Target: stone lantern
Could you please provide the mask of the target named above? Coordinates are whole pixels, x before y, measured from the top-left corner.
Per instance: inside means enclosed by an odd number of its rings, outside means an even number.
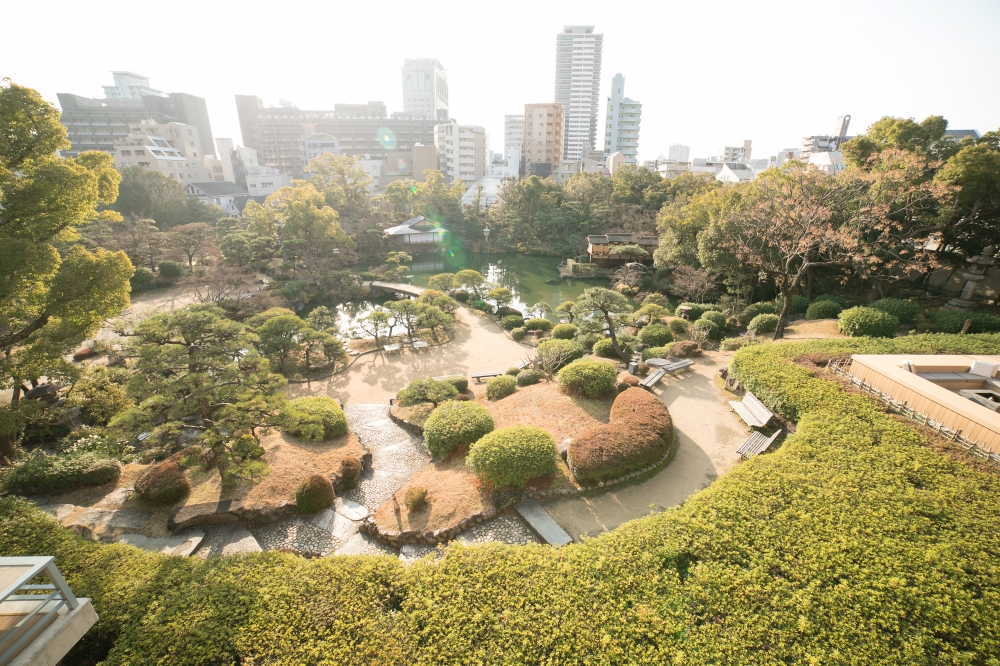
[[[970,267],[961,275],[966,281],[960,294],[957,298],[950,299],[941,309],[961,311],[969,311],[977,307],[973,298],[980,282],[985,279],[987,270],[996,263],[995,255],[996,247],[990,246],[984,248],[980,254],[966,259]]]

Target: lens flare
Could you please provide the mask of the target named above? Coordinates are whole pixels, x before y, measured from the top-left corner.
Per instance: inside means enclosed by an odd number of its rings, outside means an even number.
[[[387,150],[395,150],[397,143],[395,133],[390,128],[382,126],[377,131],[378,141],[383,148]]]

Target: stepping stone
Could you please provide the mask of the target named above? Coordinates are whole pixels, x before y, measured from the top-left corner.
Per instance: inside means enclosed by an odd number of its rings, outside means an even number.
[[[152,512],[126,509],[118,510],[91,509],[82,513],[75,522],[95,529],[96,528],[137,528],[146,522],[152,516]]]
[[[131,496],[133,492],[133,488],[129,487],[130,488],[121,488],[105,496],[96,506],[101,507],[118,508],[125,504]]]
[[[364,537],[361,533],[357,533],[339,548],[335,552],[336,555],[354,555],[362,553],[368,545]]]
[[[544,542],[553,545],[565,545],[572,542],[572,538],[566,533],[543,507],[535,499],[526,499],[515,504],[515,509]]]
[[[334,513],[335,517],[333,521],[331,533],[334,538],[342,542],[347,542],[358,533],[358,524],[354,521],[338,513]]]
[[[352,500],[337,497],[335,500],[335,509],[337,513],[353,521],[359,521],[368,516],[369,512],[365,506]]]
[[[222,556],[249,553],[262,552],[262,549],[254,536],[247,528],[241,525],[236,525],[229,528],[230,532],[221,552]]]
[[[334,511],[328,508],[326,508],[317,513],[312,518],[308,519],[310,523],[323,530],[328,532],[332,532],[335,518],[338,514]]]
[[[65,518],[77,508],[77,506],[72,504],[54,504],[52,505],[45,505],[44,510],[55,516],[60,521]]]
[[[185,557],[189,556],[201,543],[204,538],[204,533],[199,530],[163,538],[151,538],[138,534],[128,534],[118,538],[115,542],[128,544],[148,551]]]

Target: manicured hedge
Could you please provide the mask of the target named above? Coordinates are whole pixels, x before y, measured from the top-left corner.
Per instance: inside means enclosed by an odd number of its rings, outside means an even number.
[[[669,327],[662,324],[649,324],[641,329],[638,334],[638,338],[644,345],[657,347],[666,345],[673,341],[673,336]]]
[[[838,316],[838,327],[840,332],[852,337],[893,337],[900,323],[898,318],[886,312],[868,307],[855,307],[842,311]]]
[[[99,457],[94,453],[88,453],[51,456],[36,451],[15,466],[0,470],[0,490],[21,495],[28,495],[54,493],[101,485],[117,481],[121,472],[121,465],[115,460]]]
[[[597,356],[604,358],[615,359],[620,359],[619,354],[615,351],[614,346],[610,338],[602,338],[594,343],[592,349],[592,353]]]
[[[451,383],[430,378],[416,379],[396,395],[401,406],[410,406],[426,402],[437,404],[455,398],[458,394],[456,387]]]
[[[281,414],[283,430],[293,436],[315,441],[322,441],[346,434],[348,430],[346,415],[334,399],[326,396],[314,396],[312,397],[301,397],[288,402]]]
[[[502,327],[508,330],[512,330],[516,328],[522,327],[525,325],[525,321],[521,316],[515,315],[507,315],[502,318],[501,323]]]
[[[424,425],[424,443],[433,455],[442,457],[458,446],[470,445],[494,429],[493,417],[487,408],[478,403],[470,401],[466,402],[446,402],[435,409],[427,419]]]
[[[897,317],[900,322],[905,323],[912,322],[915,317],[920,313],[920,305],[915,302],[894,298],[885,298],[871,303],[869,307],[882,311]]]
[[[585,352],[584,347],[581,343],[574,340],[550,339],[546,339],[539,343],[537,349],[538,355],[542,357],[550,355],[554,358],[562,358],[566,363],[583,357]]]
[[[451,384],[460,393],[465,393],[468,389],[469,379],[464,375],[450,375],[442,378],[440,381]]]
[[[690,325],[687,320],[677,318],[670,320],[669,327],[672,333],[677,334],[684,334],[688,329]]]
[[[836,302],[831,300],[817,300],[808,307],[805,317],[807,320],[811,320],[831,318],[835,318],[843,310],[843,306]]]
[[[722,312],[716,311],[707,311],[698,319],[702,321],[709,321],[721,330],[724,330],[727,324],[727,318]]]
[[[735,337],[723,339],[720,344],[720,349],[723,351],[735,351],[751,344],[758,344],[761,342],[757,339],[752,339],[748,337],[741,336],[739,337]]]
[[[490,379],[487,383],[485,394],[488,400],[498,400],[515,393],[517,384],[515,377],[510,375],[503,375]]]
[[[942,310],[937,310],[930,314],[931,321],[942,331],[948,333],[959,333],[962,329],[966,320],[972,320],[969,333],[983,333],[1000,331],[1000,318],[981,311],[965,312]]]
[[[749,346],[735,354],[729,371],[774,410],[797,421],[797,429],[777,450],[738,465],[678,506],[627,523],[607,534],[557,549],[546,546],[450,545],[441,558],[403,566],[398,558],[361,556],[307,559],[278,551],[205,560],[149,553],[126,545],[89,542],[58,526],[57,520],[20,498],[0,497],[0,556],[53,555],[76,595],[91,598],[100,619],[67,658],[65,663],[146,664],[504,664],[509,663],[686,664],[992,664],[1000,650],[1000,478],[930,449],[914,429],[884,413],[867,396],[850,394],[791,361],[801,356],[894,353],[997,354],[1000,335],[918,335],[892,339],[858,338]]]
[[[174,460],[165,460],[151,467],[139,477],[134,486],[136,494],[141,498],[153,504],[166,505],[172,504],[187,495],[190,490],[190,485],[181,467]]]
[[[525,425],[499,429],[490,433],[472,445],[466,461],[469,468],[482,480],[495,488],[520,487],[532,479],[549,475],[555,472],[556,450],[554,440],[548,432],[536,426]]]
[[[667,451],[673,439],[672,421],[666,406],[654,395],[641,388],[636,387],[627,389],[618,395],[612,406],[609,423],[586,429],[570,442],[566,461],[578,483],[591,484],[619,477],[658,461]]]
[[[611,392],[614,388],[617,369],[613,363],[588,359],[582,359],[571,363],[559,371],[557,378],[559,386],[573,392],[579,393],[588,397],[598,397]]]
[[[537,384],[542,378],[542,374],[536,370],[528,368],[520,371],[516,377],[517,386],[527,386]]]
[[[578,328],[572,324],[564,323],[566,324],[557,324],[552,330],[551,337],[557,339],[573,340],[578,332]]]
[[[710,339],[717,339],[721,338],[721,329],[711,320],[703,318],[696,321],[692,324],[692,329],[696,331],[704,331]]]
[[[775,331],[779,320],[779,316],[775,314],[761,314],[754,317],[747,326],[748,330],[752,331],[758,334],[763,334]]]
[[[301,514],[311,514],[333,505],[335,497],[333,486],[327,477],[317,474],[309,477],[299,485],[295,495],[296,507]]]
[[[774,302],[765,301],[763,302],[753,303],[749,305],[739,314],[738,319],[739,323],[743,325],[747,324],[757,316],[761,314],[777,314],[777,309]]]
[[[676,316],[680,316],[680,308],[685,307],[690,307],[691,309],[688,315],[690,321],[700,319],[703,313],[710,310],[721,310],[721,307],[715,304],[710,304],[686,302],[679,303],[675,311]]]
[[[525,337],[526,333],[526,329],[523,327],[518,327],[520,328],[515,328],[511,331],[512,337],[515,341],[520,341]]]
[[[538,330],[543,331],[550,331],[553,327],[552,322],[544,318],[533,318],[525,321],[525,328],[530,331]]]
[[[641,361],[645,361],[651,358],[666,358],[670,353],[670,347],[664,346],[659,347],[648,347],[640,352]]]

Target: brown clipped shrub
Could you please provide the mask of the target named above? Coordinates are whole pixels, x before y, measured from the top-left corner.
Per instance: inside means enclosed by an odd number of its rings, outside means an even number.
[[[302,514],[312,514],[329,507],[333,504],[335,496],[333,486],[327,477],[320,475],[314,475],[303,481],[297,490],[295,498],[298,511]]]
[[[669,449],[673,439],[672,420],[666,406],[654,395],[640,388],[632,387],[619,394],[612,405],[609,423],[593,427],[584,431],[569,444],[567,462],[578,483],[590,484],[619,477],[658,461]]]
[[[135,483],[135,492],[141,498],[153,504],[162,505],[172,504],[187,495],[190,490],[190,485],[180,465],[173,460],[165,460],[147,470]]]
[[[424,487],[411,487],[405,492],[403,500],[408,512],[413,513],[427,506],[427,489]]]
[[[627,372],[622,372],[617,378],[617,388],[619,393],[623,392],[629,388],[636,387],[639,385],[640,380],[635,376]]]
[[[681,341],[674,344],[670,347],[670,354],[676,357],[681,358],[694,357],[702,355],[702,351],[697,343],[692,341]]]
[[[340,475],[343,485],[343,490],[349,490],[357,487],[362,468],[361,461],[357,458],[349,457],[341,460],[340,471]]]

